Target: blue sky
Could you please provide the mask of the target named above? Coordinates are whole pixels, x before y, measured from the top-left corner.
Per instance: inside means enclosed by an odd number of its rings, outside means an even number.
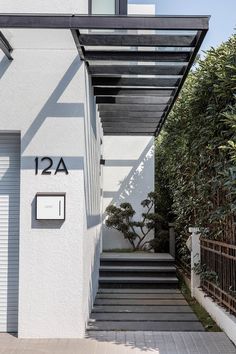
[[[202,46],[202,50],[205,50],[212,46],[215,47],[224,41],[228,39],[231,34],[236,33],[236,0],[168,0],[129,0],[129,3],[143,3],[156,4],[157,14],[170,15],[211,15],[210,24],[210,28],[206,38]]]

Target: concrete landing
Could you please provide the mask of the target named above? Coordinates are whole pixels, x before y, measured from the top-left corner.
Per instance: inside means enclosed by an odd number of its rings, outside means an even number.
[[[0,334],[0,354],[91,354],[183,354],[236,354],[236,349],[224,333],[208,333],[204,332],[200,333],[164,332],[95,332],[93,338],[85,339],[38,339],[34,340],[22,339],[18,339],[8,334]]]
[[[114,288],[111,293],[106,289],[100,289],[97,294],[94,305],[87,328],[89,336],[96,331],[181,331],[192,332],[196,331],[200,332],[205,330],[179,290],[175,289],[168,289],[168,291],[163,289],[149,289],[136,292],[136,289],[121,289],[116,293]]]

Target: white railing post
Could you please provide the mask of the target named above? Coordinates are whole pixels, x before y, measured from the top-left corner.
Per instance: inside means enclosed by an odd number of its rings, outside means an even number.
[[[174,225],[175,227],[174,223],[169,223],[169,252],[171,256],[175,259],[175,230]]]
[[[191,296],[194,297],[194,290],[199,287],[200,287],[200,275],[197,275],[194,270],[194,266],[199,263],[201,259],[200,258],[201,254],[200,245],[200,232],[199,228],[193,227],[189,228],[189,230],[191,234]]]

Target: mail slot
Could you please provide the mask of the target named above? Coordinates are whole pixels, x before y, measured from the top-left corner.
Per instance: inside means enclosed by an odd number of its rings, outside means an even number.
[[[66,193],[62,194],[37,193],[39,194],[36,194],[36,220],[65,220],[65,194]]]

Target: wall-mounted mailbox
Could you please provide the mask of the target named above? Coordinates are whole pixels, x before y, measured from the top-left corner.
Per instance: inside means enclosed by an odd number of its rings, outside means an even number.
[[[36,220],[65,220],[65,193],[37,193],[36,196]]]

